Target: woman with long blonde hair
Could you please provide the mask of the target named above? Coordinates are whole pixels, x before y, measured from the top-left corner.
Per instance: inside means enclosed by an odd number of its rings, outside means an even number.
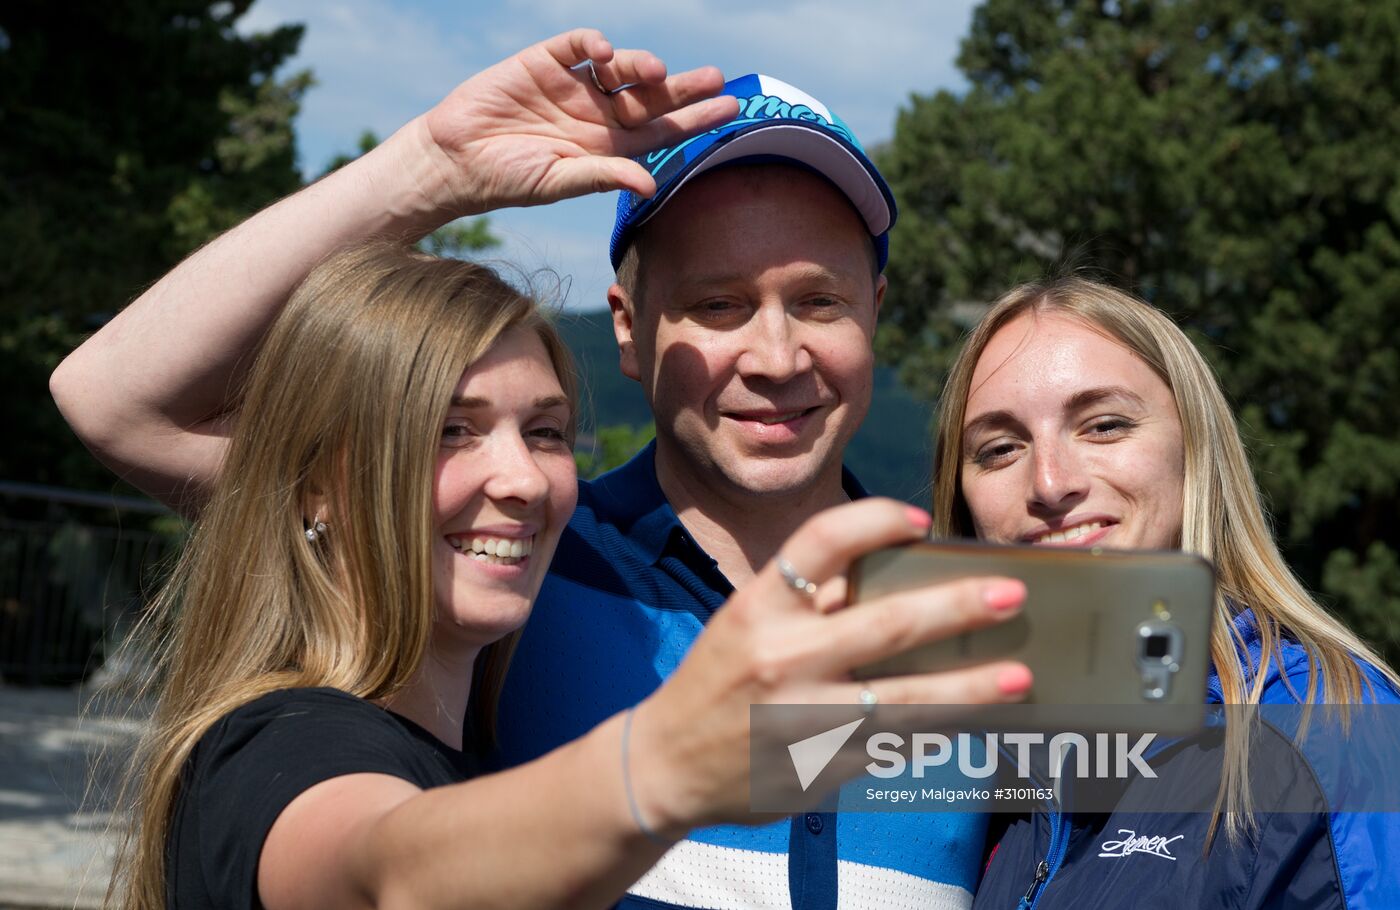
[[[467,81],[438,106],[357,162],[250,219],[178,266],[63,363],[50,384],[77,431],[122,475],[198,517],[189,544],[151,614],[159,701],[141,756],[131,832],[108,902],[123,907],[581,907],[610,905],[688,829],[718,822],[758,822],[749,807],[750,705],[859,701],[849,668],[940,636],[1011,617],[1022,592],[956,584],[827,613],[814,609],[812,593],[865,551],[922,536],[928,513],[886,500],[868,499],[815,516],[787,540],[784,552],[729,598],[672,676],[649,697],[539,759],[499,773],[479,774],[477,748],[490,740],[500,674],[575,504],[575,382],[566,349],[534,303],[485,267],[417,254],[399,238],[343,248],[387,223],[421,229],[506,204],[535,204],[607,188],[653,192],[653,178],[627,157],[735,116],[734,99],[708,99],[723,83],[713,69],[670,76],[651,54],[613,50],[597,31],[577,30],[535,45]],[[888,682],[887,701],[1015,701],[1029,684],[1026,669],[1005,663]],[[116,370],[130,392],[171,426],[169,451],[143,461],[155,446],[100,423],[103,377]],[[373,179],[403,181],[393,198],[420,200],[412,213],[376,209]],[[272,239],[293,232],[308,238],[293,251]],[[214,398],[182,397],[181,389],[212,385]]]
[[[972,330],[950,372],[936,422],[933,534],[1042,546],[1183,549],[1213,561],[1217,580],[1209,698],[1224,705],[1302,704],[1304,733],[1310,704],[1335,706],[1325,720],[1345,730],[1349,705],[1397,701],[1400,679],[1371,648],[1322,607],[1300,584],[1281,557],[1270,532],[1233,415],[1207,362],[1183,332],[1160,310],[1119,290],[1087,280],[1070,278],[1016,287],[997,300]],[[1400,895],[1371,858],[1400,851],[1400,830],[1391,822],[1362,831],[1339,815],[1324,824],[1289,816],[1254,816],[1249,775],[1250,739],[1242,730],[1228,729],[1216,812],[1199,815],[1061,817],[1057,812],[1014,820],[1003,835],[978,896],[979,905],[1009,906],[1024,895],[1029,906],[1071,906],[1091,893],[1098,906],[1142,906],[1154,899],[1171,906],[1344,906],[1352,908],[1393,905]],[[1095,849],[1122,840],[1121,830],[1178,842],[1170,862],[1106,865],[1114,849],[1094,855]],[[1182,753],[1168,750],[1160,762],[1185,762]],[[1217,829],[1226,837],[1212,848]]]

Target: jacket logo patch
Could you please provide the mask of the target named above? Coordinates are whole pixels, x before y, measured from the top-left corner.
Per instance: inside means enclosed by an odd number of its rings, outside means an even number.
[[[1168,848],[1176,841],[1182,839],[1185,835],[1179,835],[1169,838],[1162,836],[1138,836],[1134,830],[1119,828],[1117,834],[1122,835],[1122,839],[1102,842],[1098,857],[1111,858],[1125,857],[1137,853],[1144,853],[1170,860],[1177,861]]]

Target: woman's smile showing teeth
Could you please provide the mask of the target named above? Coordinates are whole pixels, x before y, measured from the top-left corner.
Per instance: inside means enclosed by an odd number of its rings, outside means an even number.
[[[532,553],[534,537],[516,538],[506,538],[483,536],[450,536],[446,538],[449,545],[455,549],[477,560],[494,564],[514,565],[520,562]]]
[[[1076,545],[1080,546],[1098,542],[1103,536],[1103,531],[1111,524],[1098,520],[1091,520],[1071,527],[1033,533],[1026,538],[1027,542],[1039,545]]]

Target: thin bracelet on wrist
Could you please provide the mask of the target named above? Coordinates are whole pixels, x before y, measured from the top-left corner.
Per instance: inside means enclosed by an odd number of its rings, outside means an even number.
[[[634,705],[625,712],[621,742],[621,764],[624,789],[631,814],[635,823],[641,832],[653,842],[666,847],[673,846],[675,842],[662,837],[645,822],[634,794],[630,777],[629,751],[631,728],[636,708]]]

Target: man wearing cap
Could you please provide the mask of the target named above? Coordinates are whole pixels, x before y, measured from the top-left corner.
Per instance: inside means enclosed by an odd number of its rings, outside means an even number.
[[[93,378],[63,396],[65,417],[103,460],[139,487],[183,510],[196,510],[218,475],[238,382],[251,353],[297,283],[327,254],[374,236],[413,237],[484,207],[536,203],[607,187],[624,189],[610,248],[619,281],[608,291],[623,372],[641,383],[656,416],[657,439],[626,466],[580,486],[579,500],[517,654],[502,702],[500,738],[505,761],[520,762],[562,744],[645,697],[669,674],[734,585],[747,581],[806,517],[865,492],[841,464],[842,451],[867,411],[872,383],[872,337],[885,283],[886,236],[896,214],[889,190],[846,126],[818,101],[777,80],[753,75],[729,82],[721,100],[719,73],[706,69],[667,78],[659,61],[641,51],[616,52],[595,32],[580,30],[541,43],[481,73],[355,163],[257,215],[185,261],[143,297],[153,323],[105,333],[68,361]],[[966,907],[977,877],[986,821],[976,814],[809,814],[764,827],[707,829],[676,845],[623,903],[634,907]],[[136,378],[123,368],[135,350],[156,365]],[[513,184],[482,185],[480,173],[519,175]],[[788,582],[805,590],[796,553]]]
[[[868,409],[873,375],[872,341],[885,284],[882,271],[896,208],[889,188],[842,120],[810,95],[771,77],[751,74],[725,84],[740,106],[734,120],[688,141],[638,157],[659,187],[650,199],[623,191],[609,248],[618,279],[608,292],[623,373],[641,383],[655,417],[656,439],[626,465],[580,487],[579,504],[515,654],[501,705],[500,740],[508,761],[526,761],[564,743],[649,694],[676,667],[714,609],[777,553],[779,545],[814,512],[866,494],[840,459]],[[731,826],[700,831],[674,847],[631,891],[623,907],[967,907],[978,873],[985,818],[971,814],[813,814],[758,828]]]

